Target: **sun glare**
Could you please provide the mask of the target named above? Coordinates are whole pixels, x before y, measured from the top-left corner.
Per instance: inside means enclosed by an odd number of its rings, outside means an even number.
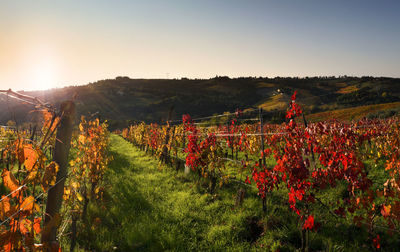
[[[55,87],[56,85],[56,70],[52,62],[47,61],[43,61],[35,65],[32,70],[32,75],[31,83],[29,89],[34,90],[47,90]]]
[[[24,66],[21,73],[24,77],[24,90],[46,90],[51,89],[56,87],[59,81],[60,69],[57,50],[55,50],[51,44],[45,43],[41,43],[39,44],[35,44],[30,47],[25,49],[23,64]]]

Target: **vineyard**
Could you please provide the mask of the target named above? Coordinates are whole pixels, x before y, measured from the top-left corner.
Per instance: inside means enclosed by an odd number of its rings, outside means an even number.
[[[122,136],[144,151],[158,158],[163,163],[173,167],[177,170],[185,168],[185,174],[190,169],[203,183],[209,193],[214,194],[222,187],[237,184],[236,206],[240,205],[247,189],[257,187],[260,206],[266,215],[269,211],[268,206],[275,203],[270,201],[278,195],[285,200],[288,207],[297,217],[301,238],[301,251],[309,250],[311,233],[323,232],[324,226],[329,224],[328,219],[337,223],[354,225],[370,249],[393,248],[399,247],[400,219],[400,158],[400,119],[395,117],[387,119],[361,120],[354,122],[342,122],[334,120],[308,124],[300,106],[296,102],[296,92],[291,98],[290,106],[286,114],[286,124],[263,124],[262,111],[256,124],[243,123],[245,114],[250,111],[220,115],[231,117],[229,124],[205,127],[198,121],[215,117],[191,119],[189,115],[184,115],[181,121],[168,121],[167,125],[149,124],[138,124],[122,131]]]
[[[116,250],[140,249],[158,250],[175,249],[172,239],[187,241],[179,231],[168,225],[164,228],[180,237],[172,237],[160,232],[168,242],[159,242],[152,248],[148,243],[155,237],[147,238],[143,229],[158,230],[149,219],[167,223],[170,217],[161,217],[152,213],[157,209],[168,212],[172,205],[181,204],[181,213],[170,212],[183,218],[190,218],[186,227],[200,232],[217,219],[226,224],[221,215],[233,222],[234,216],[242,216],[245,228],[223,243],[210,233],[207,239],[198,234],[191,234],[199,244],[179,245],[182,250],[211,249],[220,250],[230,243],[232,247],[242,240],[248,245],[235,249],[242,250],[334,250],[336,248],[316,243],[316,235],[321,234],[327,240],[335,228],[348,231],[350,236],[363,245],[362,250],[396,250],[400,245],[400,121],[398,117],[384,119],[362,119],[353,123],[334,120],[312,123],[307,123],[307,117],[296,102],[296,92],[291,96],[284,124],[269,123],[263,109],[253,109],[194,119],[184,114],[181,120],[167,120],[166,125],[138,123],[119,132],[124,139],[133,144],[135,149],[115,134],[110,135],[106,122],[102,123],[97,119],[81,117],[76,124],[74,102],[63,102],[59,110],[37,99],[7,90],[1,91],[11,97],[32,105],[37,116],[37,124],[31,128],[0,127],[0,160],[2,181],[0,189],[0,238],[2,251]],[[143,199],[134,198],[134,210],[125,200],[136,192],[130,177],[144,188],[143,181],[159,183],[152,188],[143,189],[148,197],[154,197],[154,208]],[[140,241],[132,245],[124,245],[120,237],[130,232],[120,221],[121,215],[133,223],[145,220],[146,226],[136,227],[142,233],[133,235]],[[277,229],[284,230],[285,224],[279,219],[284,211],[295,230],[285,230],[293,235],[290,247],[271,236]],[[108,228],[118,240],[97,248],[97,234],[107,233]],[[196,205],[195,214],[184,208],[185,203],[175,195],[185,195],[186,203]],[[189,196],[194,195],[200,199],[207,198],[206,202],[199,203]],[[163,192],[159,187],[173,191],[179,189],[174,195]],[[144,177],[147,171],[158,175],[151,179]],[[208,247],[201,242],[208,239],[215,244]],[[208,217],[200,213],[213,206]],[[222,208],[222,202],[227,202],[222,213],[213,208]],[[116,152],[123,147],[125,152],[125,158]],[[166,197],[171,202],[166,205],[159,198]],[[185,194],[185,189],[198,190],[189,195]],[[235,232],[236,226],[231,226],[228,232]],[[248,209],[248,199],[255,203]],[[147,209],[149,213],[144,214],[142,209]],[[152,161],[143,158],[152,156]],[[212,247],[218,243],[222,247]]]
[[[0,206],[0,238],[2,251],[58,251],[62,249],[59,242],[66,234],[66,226],[70,227],[71,251],[74,249],[77,223],[83,226],[86,222],[86,210],[89,202],[101,200],[103,191],[102,178],[109,159],[106,150],[108,139],[107,123],[100,124],[98,119],[87,121],[82,117],[78,128],[74,127],[75,107],[73,102],[62,102],[60,109],[56,109],[49,105],[44,103],[37,99],[8,90],[4,93],[25,103],[36,106],[32,112],[37,114],[36,118],[40,121],[41,129],[37,131],[36,126],[28,129],[21,129],[14,127],[1,127],[0,132],[0,144],[1,152],[0,163],[2,170],[2,180]]]

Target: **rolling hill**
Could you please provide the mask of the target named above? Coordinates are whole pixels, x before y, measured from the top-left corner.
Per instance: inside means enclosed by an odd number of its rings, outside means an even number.
[[[395,110],[399,105],[400,97],[400,79],[379,77],[345,77],[281,78],[254,78],[250,77],[242,78],[217,77],[210,79],[131,79],[127,77],[118,77],[114,79],[101,80],[81,86],[73,86],[45,91],[22,92],[44,100],[57,106],[62,101],[68,99],[75,99],[78,115],[88,115],[96,113],[103,119],[109,120],[112,129],[122,127],[136,121],[155,122],[162,122],[167,119],[169,110],[173,108],[172,119],[180,119],[182,114],[188,113],[194,117],[204,116],[242,109],[260,107],[268,111],[276,111],[285,110],[293,92],[298,90],[298,101],[304,108],[307,114],[315,114],[325,118],[327,117],[321,112],[375,104],[392,103],[391,108],[383,106],[381,112],[388,109]],[[33,113],[29,113],[33,109],[31,105],[24,104],[0,94],[0,124],[5,124],[9,119],[21,124],[32,119]]]

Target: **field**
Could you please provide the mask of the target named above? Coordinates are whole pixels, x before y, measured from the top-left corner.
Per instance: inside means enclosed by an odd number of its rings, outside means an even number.
[[[399,166],[400,120],[398,116],[364,118],[359,120],[330,120],[311,122],[297,102],[295,91],[282,123],[264,122],[271,114],[260,107],[198,118],[183,114],[182,120],[170,120],[164,125],[140,122],[110,134],[107,123],[97,119],[81,117],[79,125],[74,125],[74,102],[63,103],[60,113],[35,98],[15,93],[10,94],[37,104],[42,110],[38,111],[38,125],[24,129],[13,126],[0,128],[2,177],[0,211],[2,247],[4,251],[26,250],[115,251],[195,251],[200,250],[227,251],[367,251],[376,250],[395,251],[400,245],[400,211]],[[398,103],[366,106],[369,112],[380,109],[396,109]],[[357,114],[365,108],[352,108]],[[349,116],[349,111],[338,111]]]
[[[395,102],[393,103],[389,103],[372,105],[368,105],[350,108],[342,109],[331,111],[316,113],[306,116],[311,121],[322,121],[329,120],[333,118],[339,120],[345,121],[358,120],[369,115],[374,115],[378,117],[382,115],[390,116],[392,110],[394,115],[400,108],[400,102]]]
[[[23,1],[1,0],[0,14],[0,252],[203,251],[339,252],[400,251],[400,1],[257,1],[207,0],[193,1],[171,0]]]
[[[241,112],[221,115],[231,117],[231,122],[217,126],[204,126],[188,115],[183,116],[182,124],[161,126],[156,124],[147,125],[143,123],[132,126],[122,132],[123,136],[143,151],[152,155],[171,168],[179,170],[183,159],[187,168],[191,169],[206,192],[213,195],[236,184],[236,192],[232,192],[232,198],[236,198],[235,204],[240,205],[244,199],[244,190],[249,187],[258,189],[259,207],[263,210],[261,215],[255,214],[262,234],[252,246],[265,246],[272,250],[270,241],[266,242],[269,218],[276,219],[277,212],[284,213],[281,208],[291,211],[292,215],[288,214],[294,226],[289,228],[299,242],[295,245],[284,241],[274,244],[282,250],[330,250],[328,244],[320,241],[334,239],[333,245],[352,250],[383,248],[390,250],[398,246],[399,240],[392,234],[397,232],[398,221],[396,212],[400,209],[397,186],[398,176],[398,141],[399,131],[398,118],[376,119],[367,119],[351,122],[343,122],[338,120],[309,123],[301,117],[302,111],[300,106],[295,102],[297,94],[293,94],[291,108],[287,112],[287,123],[279,124],[262,124],[262,132],[259,124],[240,124]],[[344,237],[339,243],[336,239],[335,228],[345,233],[357,232],[357,238],[351,237],[353,245],[346,244]],[[280,207],[276,213],[270,208]],[[320,237],[319,243],[314,241],[314,237]]]
[[[114,158],[106,175],[107,191],[103,204],[89,206],[90,223],[88,229],[82,231],[80,243],[88,249],[97,250],[112,250],[125,251],[130,250],[145,251],[196,251],[200,250],[227,251],[251,251],[268,250],[293,251],[301,246],[301,234],[295,214],[291,212],[285,200],[285,190],[270,194],[267,201],[267,212],[262,211],[261,202],[257,197],[257,188],[232,183],[211,194],[204,187],[205,181],[200,180],[193,174],[185,175],[183,170],[176,171],[166,166],[159,168],[159,162],[152,157],[116,135],[111,135],[110,152]],[[366,230],[344,221],[338,222],[335,217],[325,214],[323,229],[310,235],[310,251],[368,251],[372,248],[364,240]],[[245,198],[240,206],[235,204],[238,188],[246,189]],[[393,248],[399,243],[390,243]],[[320,211],[327,211],[322,206]]]

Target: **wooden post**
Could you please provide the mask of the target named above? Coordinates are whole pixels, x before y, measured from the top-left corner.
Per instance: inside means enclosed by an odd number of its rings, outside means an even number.
[[[77,222],[78,218],[75,214],[74,212],[72,219],[71,232],[71,236],[70,251],[73,252],[76,245],[76,238],[77,226]]]
[[[143,130],[141,133],[140,144],[140,148],[143,152],[145,149],[145,144],[143,144],[144,132]]]
[[[264,167],[266,164],[266,159],[264,153],[264,143],[263,126],[263,114],[262,116],[263,111],[262,108],[259,108],[259,112],[260,130],[260,135],[261,145],[262,159],[259,160],[260,164],[260,168],[261,167],[261,163]],[[267,211],[266,202],[266,195],[263,199],[262,197],[262,203],[263,211],[265,212]]]
[[[313,146],[311,142],[311,151],[313,164],[314,166],[315,159],[314,155]],[[305,127],[306,129],[308,126],[308,124],[305,117],[304,113],[304,111],[302,115]]]
[[[37,128],[36,123],[33,127],[33,129],[31,128],[31,135],[30,140],[33,141],[35,136],[36,130],[36,126]],[[29,126],[31,127],[31,125]]]
[[[41,240],[46,249],[58,247],[58,244],[56,240],[57,228],[57,222],[52,219],[54,218],[58,218],[62,202],[64,190],[64,186],[67,173],[68,158],[75,115],[75,104],[71,101],[66,101],[61,104],[61,115],[62,115],[59,127],[57,131],[55,147],[53,160],[60,166],[56,178],[56,182],[55,186],[51,187],[48,192],[44,225],[44,230],[42,234]]]
[[[174,141],[175,135],[175,126],[172,126],[171,132],[172,130],[171,144],[170,147],[172,147],[172,143],[174,143],[172,141]],[[169,156],[171,156],[171,148],[169,148],[168,153]]]
[[[186,148],[186,133],[187,132],[183,131],[183,137],[182,146],[180,147],[185,148]]]
[[[230,135],[230,127],[229,118],[228,116],[228,120],[226,124],[227,128],[228,141],[230,142],[231,146],[231,158],[234,159],[234,153],[233,148],[232,139]],[[227,153],[229,152],[229,145],[228,148]],[[229,156],[228,153],[226,156],[228,157]]]
[[[266,159],[264,153],[264,143],[263,126],[263,121],[262,108],[259,108],[259,113],[260,129],[260,135],[261,143],[262,159],[262,163],[265,167],[266,163]]]
[[[170,164],[170,160],[169,153],[168,145],[170,138],[170,126],[169,122],[171,121],[172,113],[174,106],[171,106],[168,116],[167,123],[166,135],[164,140],[164,144],[161,157],[161,162],[163,162],[166,164]]]

